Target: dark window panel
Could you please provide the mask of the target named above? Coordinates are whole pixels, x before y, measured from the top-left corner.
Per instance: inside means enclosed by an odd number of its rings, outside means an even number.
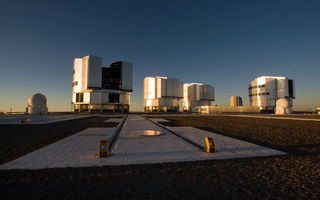
[[[122,69],[121,71],[122,66],[121,62],[115,62],[110,65],[110,67],[106,68],[102,68],[102,88],[105,89],[111,89],[116,90],[121,89],[122,84],[121,79],[122,81]]]
[[[113,93],[109,93],[109,103],[120,103],[119,99],[120,101],[120,94]]]
[[[293,81],[289,79],[288,81],[289,93],[289,97],[294,98],[294,97],[293,94],[294,96],[293,91]]]

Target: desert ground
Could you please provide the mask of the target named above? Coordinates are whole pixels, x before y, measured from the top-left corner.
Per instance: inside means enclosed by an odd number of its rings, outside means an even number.
[[[277,119],[270,119],[248,118],[233,116],[166,116],[161,117],[170,121],[161,123],[168,126],[191,126],[253,143],[289,153],[289,155],[265,157],[173,163],[135,165],[77,168],[64,168],[33,170],[0,170],[0,192],[3,199],[120,199],[241,199],[320,199],[320,122]],[[116,126],[117,123],[105,123],[106,117],[93,117],[49,124],[32,125],[28,124],[14,125],[0,125],[0,164],[5,163],[49,144],[76,133],[89,127],[105,127]],[[159,118],[161,115],[149,116]]]

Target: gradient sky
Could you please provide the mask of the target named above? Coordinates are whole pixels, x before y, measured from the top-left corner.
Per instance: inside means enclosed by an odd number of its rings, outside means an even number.
[[[0,10],[0,111],[9,111],[10,107],[15,111],[25,111],[28,97],[34,93],[41,93],[47,96],[49,111],[71,111],[73,58],[90,54],[103,57],[103,63],[106,67],[113,61],[120,60],[131,61],[134,65],[134,90],[131,100],[133,110],[143,110],[143,77],[148,76],[165,76],[178,78],[184,82],[199,82],[214,85],[216,96],[214,104],[225,105],[231,95],[243,96],[244,105],[249,105],[248,85],[255,77],[263,75],[286,76],[296,81],[296,98],[294,105],[295,110],[311,109],[320,106],[320,1],[304,0],[254,0],[250,1],[242,0],[227,1],[199,0],[188,1],[162,0],[107,0],[103,1],[83,0],[53,0],[29,1],[1,0]]]

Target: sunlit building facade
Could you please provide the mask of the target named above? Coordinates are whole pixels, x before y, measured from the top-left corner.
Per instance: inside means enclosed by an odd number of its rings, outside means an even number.
[[[295,84],[294,80],[289,79],[285,77],[275,76],[262,76],[258,77],[250,83],[248,90],[249,95],[250,105],[260,107],[260,110],[268,112],[274,112],[276,105],[276,101],[281,98],[286,98],[292,106],[292,102],[295,97]]]
[[[102,66],[102,58],[100,57],[88,55],[82,58],[74,58],[73,79],[73,88],[72,103],[75,111],[79,112],[86,111],[90,112],[94,111],[129,112],[130,99],[130,95],[132,91],[132,72],[133,64],[129,62],[119,61],[111,63],[109,67]]]
[[[183,109],[184,111],[188,111],[192,109],[193,107],[202,106],[211,106],[211,102],[215,100],[214,91],[214,87],[210,85],[199,83],[185,83],[183,86]]]
[[[155,77],[145,77],[144,82],[144,110],[147,112],[177,112],[182,111],[183,107],[183,82],[178,79],[174,78],[162,77],[157,76]]]
[[[242,100],[242,98],[238,96],[231,96],[230,99],[230,105],[231,107],[242,106],[243,105]]]

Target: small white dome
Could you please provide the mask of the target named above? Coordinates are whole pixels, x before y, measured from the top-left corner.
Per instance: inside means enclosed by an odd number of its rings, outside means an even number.
[[[293,103],[291,98],[281,98],[276,101],[276,106],[275,113],[278,114],[288,114],[292,113],[292,107]]]
[[[39,93],[37,93],[29,97],[28,102],[28,106],[42,106],[46,104],[47,102],[47,98],[43,95]]]
[[[27,105],[28,105],[26,109],[26,113],[31,114],[48,114],[47,99],[44,95],[37,93],[29,97]]]
[[[292,105],[291,101],[287,100],[289,99],[283,98],[281,98],[276,101],[276,106],[285,107],[283,108],[292,107]]]

